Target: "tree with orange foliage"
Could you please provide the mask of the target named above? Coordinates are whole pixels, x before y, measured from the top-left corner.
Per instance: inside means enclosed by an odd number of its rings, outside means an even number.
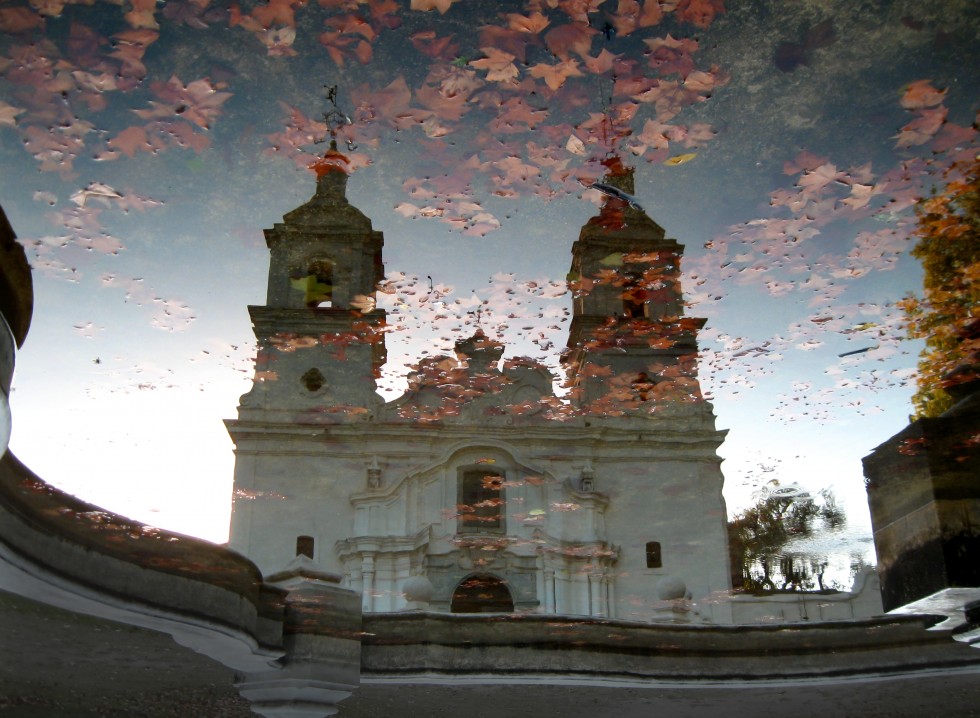
[[[922,297],[909,296],[901,303],[907,318],[907,331],[910,338],[924,338],[926,343],[919,362],[918,388],[912,400],[917,418],[938,416],[956,403],[948,388],[976,378],[976,357],[980,347],[976,329],[980,314],[980,154],[968,166],[954,165],[946,172],[948,182],[943,190],[919,201],[916,209],[918,220],[915,235],[920,239],[911,253],[924,264],[924,289]]]

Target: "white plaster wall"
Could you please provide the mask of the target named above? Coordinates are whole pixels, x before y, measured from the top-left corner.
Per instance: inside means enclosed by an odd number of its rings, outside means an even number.
[[[712,449],[698,448],[703,460],[663,458],[686,449],[670,444],[626,444],[610,446],[574,440],[582,428],[558,426],[544,435],[528,436],[505,430],[507,443],[494,439],[492,430],[462,441],[458,436],[413,436],[413,428],[380,431],[369,421],[355,428],[317,427],[319,434],[239,443],[235,488],[257,496],[251,500],[237,498],[233,518],[232,546],[250,556],[266,574],[279,570],[294,557],[296,536],[309,535],[316,539],[316,560],[328,571],[344,573],[334,544],[354,536],[409,537],[430,526],[433,536],[452,540],[456,535],[457,469],[489,458],[511,485],[506,487],[506,535],[516,539],[522,552],[537,552],[536,530],[560,540],[583,543],[605,540],[621,549],[613,586],[599,585],[595,590],[614,599],[610,612],[616,618],[648,620],[655,614],[657,582],[667,574],[682,579],[697,600],[727,589],[729,579],[721,474]],[[559,613],[586,615],[589,611],[589,576],[597,570],[585,559],[555,567],[555,601]],[[398,590],[413,570],[406,553],[386,564],[380,557],[375,568],[373,610],[398,610],[404,606]],[[572,491],[587,463],[593,467],[597,492],[609,496],[609,504]],[[665,567],[646,569],[646,541],[661,542]],[[367,491],[367,470],[375,457],[382,472],[382,489]],[[350,565],[348,582],[351,588],[361,589],[359,567]],[[544,509],[543,519],[527,521],[530,510]],[[539,579],[539,601],[545,599]]]
[[[625,619],[647,619],[658,604],[657,583],[667,575],[682,579],[696,600],[712,596],[716,591],[727,590],[729,583],[726,536],[723,517],[724,504],[720,502],[721,472],[698,461],[657,461],[623,461],[607,464],[596,461],[596,474],[603,477],[600,485],[611,497],[606,519],[610,541],[623,549],[617,567],[616,616]],[[663,568],[646,568],[646,544],[649,540],[661,543]],[[706,487],[705,483],[717,483],[717,492]]]

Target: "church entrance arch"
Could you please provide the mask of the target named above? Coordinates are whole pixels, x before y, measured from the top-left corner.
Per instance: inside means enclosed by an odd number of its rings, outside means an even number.
[[[453,613],[512,613],[514,609],[514,602],[506,581],[490,574],[473,574],[463,579],[457,586],[453,594],[450,611]]]

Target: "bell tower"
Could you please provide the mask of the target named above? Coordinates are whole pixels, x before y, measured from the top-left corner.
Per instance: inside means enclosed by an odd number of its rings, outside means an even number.
[[[382,251],[383,233],[374,230],[370,220],[347,200],[346,191],[350,161],[331,142],[330,149],[312,166],[317,175],[316,193],[309,201],[285,215],[283,221],[264,231],[270,256],[266,305],[248,307],[258,344],[256,381],[251,392],[243,398],[239,417],[303,423],[335,422],[364,419],[383,401],[376,391],[376,379],[385,359],[384,336],[385,312],[374,308],[375,287],[383,277]]]
[[[574,296],[573,317],[564,359],[573,400],[585,413],[608,416],[650,414],[660,405],[702,402],[696,367],[697,333],[706,320],[684,317],[679,266],[684,247],[674,239],[665,238],[665,231],[647,215],[634,198],[633,171],[614,156],[604,161],[606,177],[592,186],[606,195],[599,213],[585,224],[572,248],[572,264],[568,280]]]
[[[324,541],[324,525],[347,525],[332,509],[346,504],[347,495],[361,486],[361,477],[346,475],[333,461],[329,447],[331,430],[361,432],[361,426],[375,419],[385,402],[377,392],[377,378],[385,360],[385,312],[374,307],[375,286],[383,279],[383,234],[373,229],[371,221],[348,201],[346,189],[351,164],[332,141],[327,152],[311,166],[318,178],[313,198],[283,216],[283,221],[264,231],[270,257],[266,304],[248,307],[257,343],[255,374],[251,390],[241,398],[236,420],[225,421],[236,452],[230,545],[256,561],[264,571],[279,570],[299,554],[316,558],[336,570],[336,562]]]

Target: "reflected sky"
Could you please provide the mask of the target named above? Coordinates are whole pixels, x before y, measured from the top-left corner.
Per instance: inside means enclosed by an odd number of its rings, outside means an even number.
[[[32,259],[36,286],[35,320],[14,379],[12,449],[42,477],[93,502],[150,523],[220,541],[227,537],[233,454],[224,425],[252,380],[254,343],[245,306],[264,303],[269,258],[261,232],[314,193],[314,177],[306,168],[324,148],[326,88],[337,86],[337,112],[329,123],[357,168],[347,194],[385,235],[386,289],[377,296],[390,318],[383,388],[390,399],[404,390],[407,367],[426,354],[446,353],[477,325],[508,344],[507,357],[531,356],[555,369],[566,338],[571,298],[565,287],[572,243],[603,197],[592,188],[610,151],[636,167],[636,200],[685,250],[687,315],[709,318],[701,335],[701,383],[729,436],[722,448],[729,512],[744,506],[772,479],[815,490],[832,487],[850,515],[851,545],[869,546],[860,458],[907,422],[919,344],[905,340],[897,300],[921,287],[921,270],[909,254],[915,199],[927,193],[953,162],[976,156],[980,17],[973,2],[726,2],[722,0],[534,0],[490,3],[473,0],[285,0],[269,2],[13,0],[0,5],[0,200]]]

